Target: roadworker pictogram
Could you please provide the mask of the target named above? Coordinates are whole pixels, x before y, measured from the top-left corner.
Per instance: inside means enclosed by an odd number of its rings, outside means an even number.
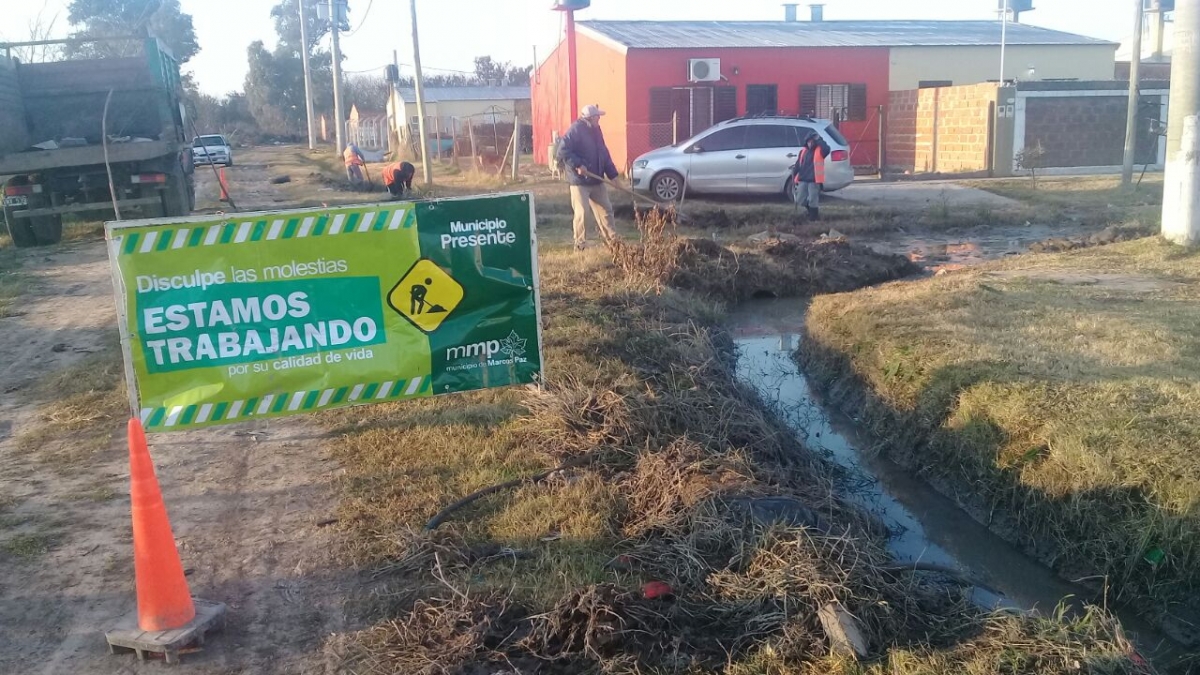
[[[404,276],[388,295],[388,302],[391,307],[425,333],[431,333],[437,329],[461,302],[464,296],[464,288],[448,274],[429,259],[420,259]]]

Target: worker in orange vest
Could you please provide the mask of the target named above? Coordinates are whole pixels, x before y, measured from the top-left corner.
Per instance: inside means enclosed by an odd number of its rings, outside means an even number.
[[[820,197],[825,177],[825,159],[830,153],[830,148],[815,129],[808,135],[796,161],[792,168],[792,173],[795,184],[794,196],[797,207],[806,206],[809,220],[820,220],[819,209]]]
[[[414,165],[405,161],[389,164],[382,172],[384,183],[391,197],[396,198],[402,197],[412,190],[412,184],[415,173]]]
[[[345,164],[348,178],[352,185],[356,187],[360,186],[364,182],[363,173],[363,166],[365,166],[365,158],[361,151],[356,144],[350,143],[346,148],[343,154]]]

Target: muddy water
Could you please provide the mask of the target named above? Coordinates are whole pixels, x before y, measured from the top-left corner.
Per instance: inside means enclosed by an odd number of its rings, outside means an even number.
[[[1072,228],[1044,225],[994,226],[960,231],[931,233],[919,231],[856,235],[850,237],[851,241],[865,245],[880,252],[901,254],[932,272],[958,269],[996,258],[1024,253],[1035,243],[1062,236]]]
[[[874,452],[857,428],[856,420],[824,407],[793,360],[803,329],[807,303],[798,299],[752,301],[742,306],[729,317],[729,328],[738,347],[737,375],[755,389],[796,432],[808,447],[823,453],[848,471],[850,499],[880,516],[892,532],[888,547],[899,561],[954,567],[978,583],[973,592],[976,603],[989,608],[1012,608],[1050,613],[1064,600],[1069,606],[1078,606],[1080,598],[1091,598],[1092,592],[1065,581],[988,530],[954,503],[905,469]],[[1135,616],[1120,616],[1123,625],[1135,635],[1142,652],[1164,660],[1177,652],[1178,647],[1168,642]]]

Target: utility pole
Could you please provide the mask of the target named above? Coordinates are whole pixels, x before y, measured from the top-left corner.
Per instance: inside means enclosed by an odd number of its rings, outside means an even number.
[[[1162,236],[1175,243],[1188,246],[1200,246],[1200,0],[1179,0],[1175,10],[1175,35],[1170,94],[1167,146],[1167,161],[1165,178],[1162,223]]]
[[[428,151],[425,122],[424,89],[419,42],[419,35],[416,0],[410,0],[411,13],[415,80],[415,92],[418,115],[418,121],[419,147],[422,161],[423,179],[426,185],[432,184],[433,179],[431,162]]]
[[[1009,20],[1010,4],[1010,0],[1003,0],[1002,11],[1002,30],[1000,50],[1000,69],[999,84],[1003,87],[1005,80],[1007,29]]]
[[[309,151],[316,149],[316,135],[314,105],[312,94],[312,82],[311,77],[308,32],[308,21],[306,7],[308,0],[297,0],[299,8],[299,14],[301,30],[301,46],[305,93],[308,137]]]
[[[341,16],[338,5],[347,0],[329,0],[331,21],[332,57],[335,135],[338,155],[342,154],[346,148],[345,139],[345,120],[341,90],[342,80],[340,40],[339,36]]]
[[[1136,7],[1129,76],[1129,87],[1126,130],[1122,174],[1122,186],[1132,185],[1136,153],[1138,112],[1140,103],[1140,68],[1142,45],[1142,37],[1144,18],[1144,0],[1133,0]]]

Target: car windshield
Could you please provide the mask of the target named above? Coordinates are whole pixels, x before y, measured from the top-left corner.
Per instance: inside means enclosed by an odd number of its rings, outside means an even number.
[[[222,136],[203,136],[197,138],[194,143],[194,147],[198,148],[218,146],[223,146],[228,145]]]
[[[837,144],[844,146],[848,146],[848,141],[835,126],[829,125],[824,130],[832,139]]]

